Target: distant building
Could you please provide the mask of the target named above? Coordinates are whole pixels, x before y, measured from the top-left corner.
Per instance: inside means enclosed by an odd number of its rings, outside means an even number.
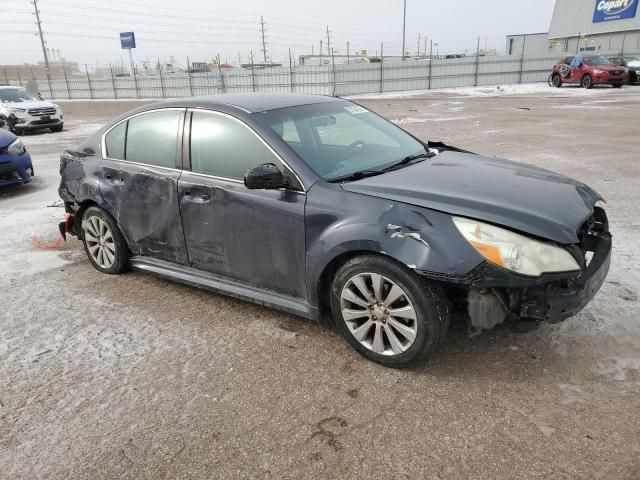
[[[507,36],[506,54],[520,56],[523,52],[529,58],[557,53],[557,54],[583,52],[623,53],[627,51],[640,52],[640,0],[556,0],[554,12],[548,33],[512,35]]]
[[[17,81],[23,84],[29,79],[44,80],[47,78],[45,66],[42,62],[37,64],[5,65],[0,65],[0,84],[4,84]],[[62,79],[76,75],[82,75],[78,63],[64,60],[50,62],[50,75],[52,79]]]

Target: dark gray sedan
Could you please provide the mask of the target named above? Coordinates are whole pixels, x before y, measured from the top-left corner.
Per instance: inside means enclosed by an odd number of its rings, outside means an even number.
[[[452,306],[467,309],[470,329],[479,331],[507,321],[528,325],[543,321],[558,322],[578,312],[590,301],[604,281],[610,264],[611,238],[600,195],[584,184],[542,169],[501,159],[484,157],[439,143],[422,141],[365,108],[344,100],[322,96],[283,94],[228,94],[155,103],[126,113],[62,156],[60,195],[71,218],[67,229],[82,239],[90,262],[102,273],[117,274],[133,268],[317,320],[326,312],[353,347],[371,360],[396,367],[418,364],[431,354],[446,334]]]

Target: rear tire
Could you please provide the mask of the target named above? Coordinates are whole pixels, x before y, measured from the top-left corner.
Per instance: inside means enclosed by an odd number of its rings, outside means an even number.
[[[593,88],[593,80],[590,74],[585,74],[582,78],[581,82],[581,86],[586,89],[589,89]]]
[[[421,365],[436,350],[446,334],[449,322],[448,302],[444,293],[438,285],[427,281],[388,258],[376,255],[364,255],[351,259],[339,268],[334,277],[330,293],[331,307],[337,328],[353,348],[368,359],[388,367],[399,368]]]
[[[89,208],[84,212],[81,225],[82,237],[85,251],[91,263],[98,271],[108,274],[119,274],[128,270],[130,253],[127,245],[114,219],[107,212],[96,206]]]

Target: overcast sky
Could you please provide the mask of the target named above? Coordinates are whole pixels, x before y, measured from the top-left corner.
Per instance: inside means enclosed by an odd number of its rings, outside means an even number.
[[[218,54],[229,63],[237,63],[239,54],[245,63],[253,50],[256,62],[262,60],[260,28],[260,15],[264,17],[268,55],[276,62],[288,58],[288,47],[292,49],[294,56],[304,53],[318,52],[320,39],[326,54],[326,26],[329,25],[332,46],[341,53],[346,53],[346,42],[350,41],[352,51],[366,49],[373,55],[384,41],[384,55],[401,54],[403,0],[328,0],[318,1],[268,0],[236,0],[231,2],[196,0],[38,0],[47,46],[61,51],[63,57],[84,64],[105,64],[127,61],[125,53],[120,49],[118,32],[132,30],[136,32],[138,47],[133,53],[136,61],[176,58],[178,62],[185,63],[187,55],[193,61],[209,61]],[[475,51],[477,38],[481,36],[481,48],[505,50],[505,34],[547,32],[549,27],[555,0],[407,0],[407,49],[415,53],[418,47],[418,34],[438,43],[439,53]],[[34,63],[42,60],[42,53],[33,23],[32,6],[28,0],[1,0],[0,5],[0,26],[3,32],[0,43],[0,64]]]

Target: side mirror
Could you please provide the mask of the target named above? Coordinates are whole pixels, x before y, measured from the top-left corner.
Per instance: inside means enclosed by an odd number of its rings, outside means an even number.
[[[244,177],[244,183],[247,189],[272,189],[287,188],[290,186],[289,181],[282,173],[274,163],[267,163],[252,168],[248,170]]]

